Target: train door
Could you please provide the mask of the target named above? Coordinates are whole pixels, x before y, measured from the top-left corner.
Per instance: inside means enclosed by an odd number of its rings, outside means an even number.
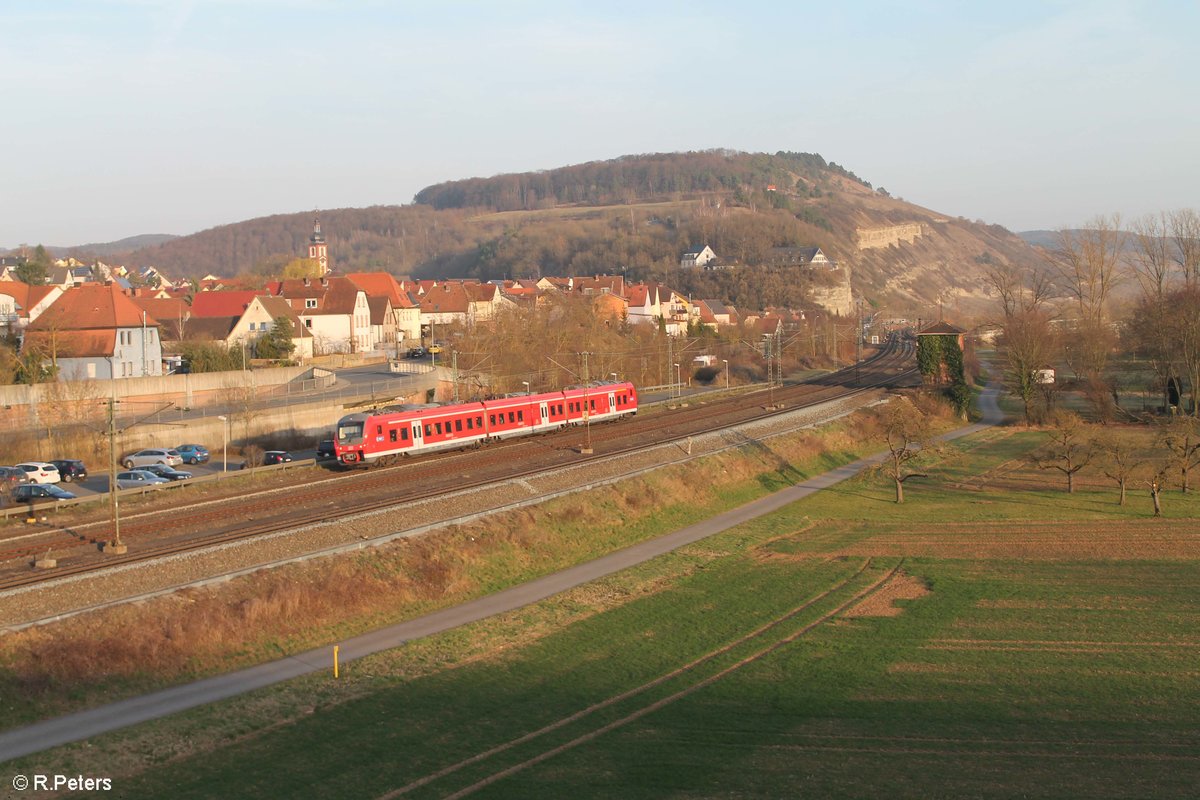
[[[617,405],[615,392],[608,392],[609,413],[614,414],[617,412]]]
[[[414,450],[420,450],[424,445],[422,431],[422,424],[418,419],[410,422]]]
[[[539,418],[538,427],[543,427],[549,425],[549,415],[548,404],[545,400],[539,403]]]

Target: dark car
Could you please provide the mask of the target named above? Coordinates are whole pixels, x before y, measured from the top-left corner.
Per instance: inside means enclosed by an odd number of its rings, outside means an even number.
[[[162,464],[153,464],[145,466],[140,469],[171,481],[176,481],[189,479],[193,477],[192,473],[178,470]]]
[[[423,358],[426,354],[425,348],[417,346],[409,349],[408,354],[408,358]]]
[[[75,499],[76,495],[53,484],[24,484],[16,487],[12,493],[13,501],[21,503],[42,500],[62,500]]]
[[[255,466],[268,466],[291,462],[293,461],[293,457],[286,451],[281,451],[274,450],[270,451],[265,451],[262,455],[262,460],[258,465],[247,462],[243,462],[241,469],[246,469]]]
[[[0,466],[0,488],[6,489],[13,488],[20,485],[29,483],[30,481],[27,473],[23,470],[13,466]]]
[[[88,472],[85,465],[81,460],[75,459],[55,459],[50,462],[58,468],[62,480],[66,482],[80,481],[85,480],[88,476]]]
[[[316,460],[328,460],[336,458],[336,453],[333,439],[327,439],[319,441],[316,451]]]
[[[183,459],[184,463],[193,465],[208,462],[210,458],[210,452],[205,446],[196,444],[184,444],[174,448]]]

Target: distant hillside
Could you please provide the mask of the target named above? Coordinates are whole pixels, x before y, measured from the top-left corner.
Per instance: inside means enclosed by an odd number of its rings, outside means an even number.
[[[122,239],[117,241],[105,243],[92,243],[69,246],[46,246],[47,252],[55,257],[64,257],[69,255],[78,257],[87,256],[98,258],[105,258],[117,254],[124,254],[138,249],[158,245],[180,237],[169,234],[143,234]],[[19,252],[19,248],[15,248],[3,254],[15,254]]]
[[[1020,232],[1017,235],[1028,244],[1035,247],[1052,248],[1059,244],[1061,235],[1059,231],[1053,230],[1033,230]]]
[[[988,302],[983,274],[992,263],[1029,263],[1037,256],[1029,245],[1002,227],[971,222],[908,204],[816,154],[781,152],[773,155],[715,151],[626,157],[538,172],[448,182],[421,189],[414,205],[326,210],[318,214],[335,271],[383,269],[398,275],[435,278],[474,277],[482,279],[623,272],[631,279],[657,279],[696,296],[717,296],[747,307],[801,304],[804,298],[823,296],[847,314],[852,292],[901,312],[942,302],[975,310]],[[304,254],[313,224],[312,211],[261,218],[215,228],[128,253],[124,262],[134,266],[154,265],[172,276],[272,274],[290,258]],[[772,248],[816,245],[844,268],[832,273],[786,272],[768,276]],[[712,247],[723,262],[760,271],[759,279],[747,279],[747,269],[700,273],[679,269],[680,254],[702,243]]]
[[[178,236],[170,234],[143,234],[108,243],[91,243],[63,249],[65,253],[75,255],[81,253],[88,253],[101,258],[142,248],[158,245],[179,238]]]
[[[680,195],[765,190],[770,186],[785,192],[807,187],[833,174],[860,182],[856,175],[816,154],[783,152],[769,155],[719,151],[636,155],[537,172],[452,181],[424,188],[416,196],[414,202],[439,209],[487,208],[495,211],[536,210],[565,205],[605,205],[678,199]]]

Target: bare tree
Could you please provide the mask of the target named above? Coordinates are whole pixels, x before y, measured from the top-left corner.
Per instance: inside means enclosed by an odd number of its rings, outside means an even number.
[[[1151,214],[1134,221],[1131,226],[1135,248],[1130,263],[1131,271],[1139,285],[1143,296],[1162,302],[1170,288],[1178,264],[1174,256],[1174,246],[1171,235],[1172,224],[1171,219],[1164,211],[1156,215]]]
[[[1128,440],[1111,431],[1092,439],[1092,450],[1100,456],[1100,467],[1105,476],[1113,480],[1118,484],[1120,491],[1119,505],[1125,506],[1128,484],[1144,461],[1137,457],[1138,451]]]
[[[1161,492],[1170,469],[1170,464],[1163,462],[1159,462],[1154,465],[1150,474],[1145,481],[1151,495],[1155,517],[1160,517],[1162,512],[1161,505]]]
[[[1180,415],[1171,420],[1160,432],[1159,444],[1168,454],[1167,460],[1170,467],[1179,471],[1181,491],[1185,493],[1189,490],[1189,471],[1200,464],[1200,424],[1195,417]]]
[[[1055,349],[1056,334],[1052,327],[1048,302],[1051,291],[1051,283],[1045,271],[1020,269],[1009,265],[1001,265],[988,272],[989,282],[998,295],[1002,317],[998,324],[1002,330],[999,344],[1006,364],[1006,379],[1010,392],[1023,401],[1026,426],[1033,423],[1033,402],[1038,392],[1040,371],[1046,367]]]
[[[1056,414],[1052,425],[1047,432],[1048,442],[1033,454],[1033,461],[1039,469],[1054,469],[1063,473],[1067,479],[1068,493],[1074,493],[1074,476],[1091,462],[1093,451],[1088,440],[1086,423],[1077,415],[1072,412],[1063,411]]]
[[[882,436],[888,448],[888,456],[874,469],[886,475],[895,485],[895,503],[904,503],[903,483],[912,478],[927,477],[926,473],[913,471],[914,461],[936,450],[928,417],[906,399],[900,399],[890,403],[884,413],[884,430]]]
[[[1069,360],[1073,368],[1090,381],[1101,381],[1109,353],[1115,343],[1115,336],[1108,322],[1106,309],[1113,290],[1119,282],[1125,236],[1118,213],[1110,216],[1099,216],[1088,222],[1082,230],[1061,230],[1057,247],[1049,251],[1048,255],[1059,283],[1073,303],[1075,335],[1067,339]]]
[[[1190,385],[1191,403],[1191,412],[1195,417],[1200,415],[1200,345],[1200,280],[1188,284],[1167,297],[1167,313],[1164,319],[1164,326],[1168,331],[1178,349],[1178,356],[1183,373],[1187,376]]]
[[[1189,285],[1200,283],[1200,216],[1195,209],[1183,209],[1169,214],[1171,231],[1177,262],[1182,271],[1185,282]]]

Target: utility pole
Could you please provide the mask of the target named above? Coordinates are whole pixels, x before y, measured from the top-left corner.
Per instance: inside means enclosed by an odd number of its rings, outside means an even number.
[[[855,340],[856,347],[855,374],[855,385],[858,386],[860,381],[860,372],[861,352],[863,331],[862,328],[862,299],[857,300],[857,328]]]
[[[454,388],[453,389],[453,398],[455,404],[459,403],[459,377],[457,363],[457,352],[455,349],[452,353],[452,372]]]
[[[103,552],[119,555],[127,552],[127,547],[120,541],[119,510],[118,487],[116,481],[117,471],[115,409],[116,399],[114,382],[114,397],[109,400],[108,407],[109,451],[109,459],[111,474],[109,489],[110,499],[110,508],[113,525],[113,539],[105,543],[102,547]]]
[[[583,358],[583,375],[585,391],[583,413],[585,424],[585,445],[580,454],[585,454],[589,455],[593,453],[592,445],[590,437],[590,391],[588,361],[589,352],[585,351],[580,354]]]
[[[667,359],[666,364],[668,375],[668,380],[671,381],[671,368],[674,362],[673,353],[673,341],[671,336],[667,333]],[[675,394],[675,390],[674,386],[671,393],[671,397],[674,398]]]

